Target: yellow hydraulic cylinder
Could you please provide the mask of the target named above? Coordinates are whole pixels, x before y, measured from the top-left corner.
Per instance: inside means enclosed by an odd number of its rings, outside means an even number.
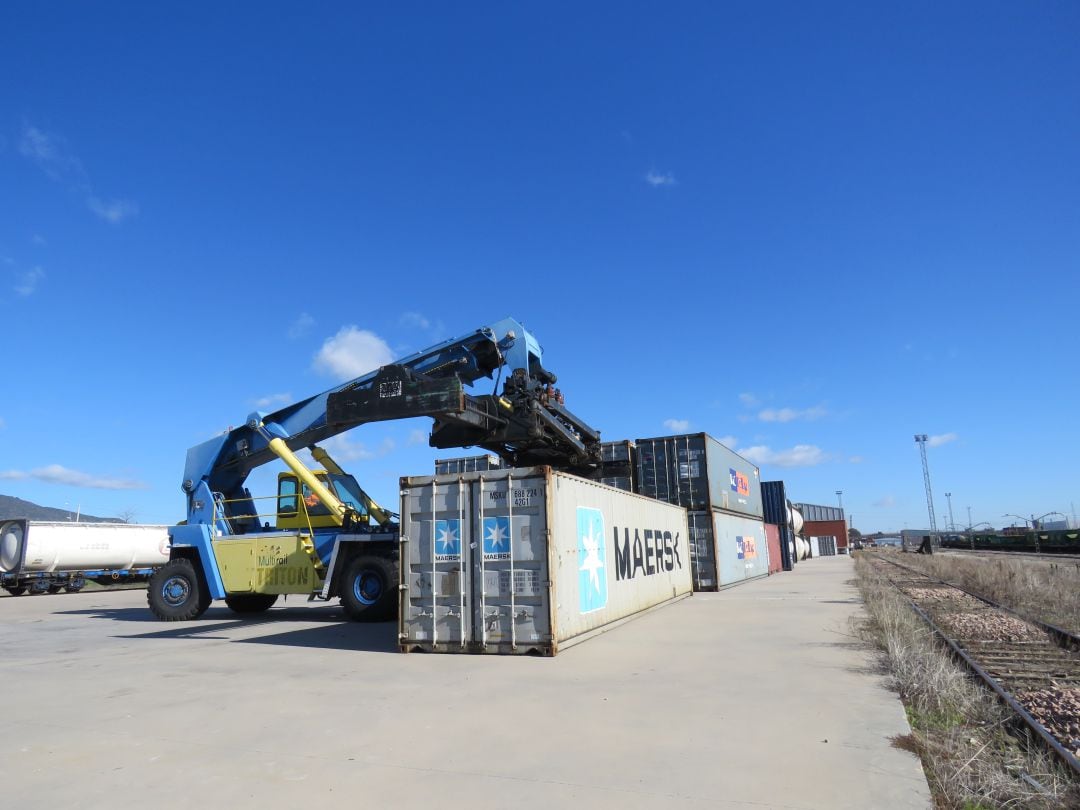
[[[269,447],[297,476],[327,508],[337,523],[343,525],[347,508],[299,459],[287,445],[283,439],[275,437],[269,440]]]

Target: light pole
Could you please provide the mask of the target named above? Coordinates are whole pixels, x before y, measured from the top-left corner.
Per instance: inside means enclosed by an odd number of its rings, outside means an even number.
[[[968,526],[970,527],[972,524],[971,507],[967,505],[966,510],[967,508],[968,520]]]
[[[945,494],[948,502],[949,520],[951,531],[955,531],[955,522],[953,514],[951,498],[953,493],[947,491]]]
[[[914,438],[920,449],[924,479],[930,525],[931,537],[937,534],[936,520],[933,503],[931,483],[926,452],[926,444],[929,439],[928,434],[915,434]]]

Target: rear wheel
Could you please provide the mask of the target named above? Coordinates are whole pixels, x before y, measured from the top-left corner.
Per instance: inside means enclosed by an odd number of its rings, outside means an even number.
[[[182,621],[198,618],[206,611],[212,600],[208,590],[191,560],[180,558],[171,561],[155,572],[150,579],[147,592],[147,598],[150,609],[161,621]]]
[[[354,621],[385,621],[395,617],[397,605],[397,576],[393,562],[385,557],[373,555],[361,555],[350,561],[345,569],[340,588],[342,606],[347,618]]]
[[[12,596],[20,596],[25,594],[27,590],[27,586],[22,585],[15,586],[5,587],[5,590]]]
[[[48,594],[57,594],[65,587],[61,584],[52,584],[48,586]]]
[[[278,600],[278,594],[237,594],[225,597],[225,603],[230,609],[239,614],[252,614],[266,611]]]

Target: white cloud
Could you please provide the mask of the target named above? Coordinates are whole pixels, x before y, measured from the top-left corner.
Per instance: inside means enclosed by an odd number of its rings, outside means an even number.
[[[849,457],[849,463],[856,464],[861,464],[865,459],[861,456],[856,455]]]
[[[384,437],[377,448],[373,449],[364,443],[350,439],[348,434],[341,434],[322,440],[319,444],[335,461],[346,463],[357,461],[368,461],[391,454],[396,448],[396,444],[392,438]],[[317,464],[306,450],[301,452],[301,456],[309,463]]]
[[[402,326],[413,328],[418,328],[424,330],[430,329],[432,325],[429,319],[420,313],[412,312],[406,312],[401,315],[399,321]]]
[[[799,467],[816,466],[826,462],[829,458],[820,448],[814,445],[797,445],[787,450],[774,451],[769,447],[762,444],[748,448],[738,449],[738,453],[759,466],[768,465],[783,467]]]
[[[341,329],[336,335],[326,340],[314,359],[313,365],[316,370],[333,375],[345,381],[374,370],[393,361],[394,355],[386,342],[372,332],[351,325]]]
[[[303,312],[293,321],[288,330],[288,337],[291,339],[296,339],[306,334],[315,323],[315,319],[307,312]]]
[[[139,209],[136,203],[125,200],[103,200],[90,194],[86,200],[88,208],[100,218],[111,224],[118,224],[129,218],[138,214]]]
[[[896,500],[894,496],[890,495],[886,495],[872,503],[873,506],[881,508],[893,508],[896,504]]]
[[[748,392],[739,393],[739,401],[746,407],[753,408],[760,404],[760,400],[753,394]]]
[[[664,426],[675,433],[686,433],[690,428],[691,424],[689,420],[679,419],[668,419],[663,422]]]
[[[774,422],[785,423],[798,420],[813,421],[827,415],[827,410],[821,405],[803,410],[790,408],[772,409],[765,409],[758,414],[758,418],[764,422]]]
[[[927,446],[933,448],[941,446],[959,439],[956,433],[949,433],[929,436],[927,443]]]
[[[415,446],[427,444],[429,436],[427,432],[417,429],[413,429],[408,436],[407,444],[410,446]]]
[[[109,224],[117,224],[139,213],[138,205],[132,201],[119,199],[105,199],[96,195],[88,174],[79,158],[70,150],[65,139],[57,134],[49,133],[29,124],[24,124],[18,147],[20,154],[35,163],[52,180],[63,183],[83,199],[89,210]]]
[[[45,276],[43,269],[38,266],[22,274],[13,289],[20,296],[27,297],[33,294],[36,290],[39,283]]]
[[[147,485],[138,481],[100,476],[69,469],[57,464],[53,464],[26,472],[17,470],[11,470],[0,473],[0,479],[17,480],[32,478],[45,482],[82,488],[117,490],[140,489],[148,489]]]
[[[723,445],[728,448],[732,448],[736,447],[738,443],[738,439],[734,436],[730,435],[726,435],[719,438],[718,441]]]
[[[650,185],[654,187],[671,186],[676,185],[677,181],[670,172],[664,173],[660,173],[654,170],[650,170],[645,176],[645,181]]]
[[[84,172],[81,163],[68,149],[65,141],[62,137],[44,132],[36,127],[25,124],[18,146],[19,153],[36,163],[51,179],[59,180],[72,174],[82,179]]]
[[[292,395],[288,393],[276,393],[257,399],[254,403],[255,407],[261,410],[267,409],[277,405],[285,405],[293,401]]]

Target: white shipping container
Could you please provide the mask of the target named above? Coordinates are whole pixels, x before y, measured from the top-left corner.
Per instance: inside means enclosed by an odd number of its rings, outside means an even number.
[[[550,655],[621,620],[692,592],[686,510],[543,467],[401,479],[401,603],[399,613],[399,643],[402,650],[515,654],[532,652]]]
[[[126,570],[164,565],[170,558],[168,526],[110,523],[40,522],[19,519],[0,523],[0,571],[9,574],[94,570]]]
[[[715,541],[719,575],[719,587],[724,588],[761,576],[767,576],[769,568],[768,548],[763,521],[759,518],[747,517],[714,510],[713,515]]]

